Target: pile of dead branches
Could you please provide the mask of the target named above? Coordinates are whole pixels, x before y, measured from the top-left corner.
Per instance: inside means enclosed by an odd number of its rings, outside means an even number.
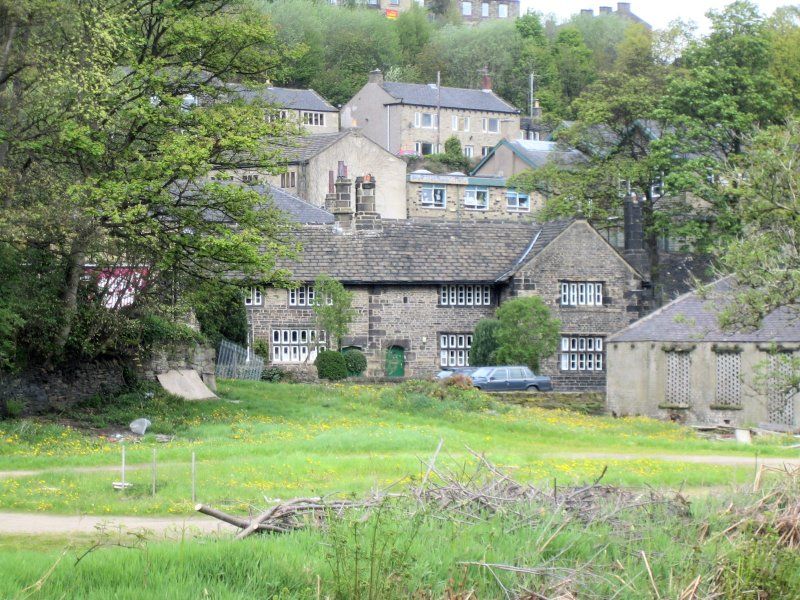
[[[749,529],[756,535],[765,535],[772,532],[778,533],[778,545],[793,549],[800,548],[800,466],[767,467],[762,465],[757,474],[754,485],[754,492],[759,492],[766,475],[778,475],[777,483],[764,495],[755,502],[738,511],[740,519],[723,533],[727,534],[734,531]],[[731,505],[728,510],[734,511]]]
[[[559,486],[554,483],[552,487],[523,484],[479,454],[468,449],[476,460],[470,472],[464,466],[459,470],[437,466],[436,461],[441,445],[430,461],[420,485],[400,493],[377,492],[358,500],[340,500],[336,496],[293,499],[260,511],[255,517],[246,518],[233,515],[199,503],[195,510],[240,528],[237,538],[242,539],[254,533],[284,533],[308,527],[318,527],[330,519],[339,519],[347,513],[368,511],[388,501],[406,502],[410,511],[427,511],[439,517],[474,524],[499,513],[518,517],[516,527],[532,524],[543,514],[555,515],[562,512],[584,523],[615,520],[621,513],[633,510],[642,510],[659,505],[676,512],[685,512],[689,504],[677,493],[672,499],[654,491],[638,491],[600,484],[606,469],[589,485],[578,487]]]

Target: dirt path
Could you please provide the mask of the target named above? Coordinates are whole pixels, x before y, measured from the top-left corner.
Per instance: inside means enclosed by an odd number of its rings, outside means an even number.
[[[709,455],[641,454],[613,453],[555,453],[544,455],[544,458],[570,459],[615,460],[634,460],[641,459],[700,464],[706,464],[724,466],[751,466],[762,465],[776,467],[780,467],[784,465],[800,466],[800,455],[796,458],[786,458],[745,456]]]
[[[128,532],[137,531],[148,531],[163,537],[174,538],[203,533],[229,533],[237,529],[215,519],[201,515],[189,517],[147,517],[125,516],[83,516],[53,515],[41,513],[8,513],[0,512],[0,535],[87,534],[96,534],[99,530]]]

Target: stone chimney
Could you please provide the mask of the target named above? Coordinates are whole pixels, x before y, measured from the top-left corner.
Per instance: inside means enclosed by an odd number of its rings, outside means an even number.
[[[533,105],[533,109],[530,116],[533,118],[537,119],[542,117],[543,112],[538,99],[534,99]]]
[[[582,9],[580,12],[581,16],[590,16],[590,17],[594,15],[593,9]]]
[[[375,193],[376,187],[375,181],[372,175],[368,174],[362,177],[357,177],[355,186],[356,202],[355,227],[358,230],[382,230],[382,224],[380,215],[376,210],[376,197]]]
[[[380,85],[384,83],[384,78],[383,74],[379,68],[369,72],[368,79],[368,83],[375,83]]]
[[[599,14],[601,15],[612,14],[612,7],[608,6],[600,6],[599,9]]]
[[[630,15],[631,13],[631,3],[627,2],[618,2],[617,5],[617,12],[620,13]]]
[[[635,193],[631,193],[624,200],[623,206],[624,214],[624,257],[638,270],[645,275],[649,274],[649,262],[644,245],[643,201]]]
[[[347,177],[347,168],[343,161],[339,161],[337,177],[333,185],[333,193],[331,193],[331,187],[330,183],[332,172],[329,172],[329,192],[326,198],[326,206],[333,204],[327,209],[334,214],[335,222],[343,228],[349,228],[353,222],[353,211],[351,187],[353,182]]]
[[[489,75],[488,65],[483,68],[482,89],[485,92],[492,92],[492,83],[491,78]]]

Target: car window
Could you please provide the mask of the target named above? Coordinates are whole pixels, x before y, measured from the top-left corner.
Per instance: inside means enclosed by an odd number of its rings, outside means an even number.
[[[523,370],[525,379],[526,378],[531,378],[535,377],[535,374],[528,368],[524,368]]]
[[[475,377],[487,377],[492,370],[491,368],[485,367],[484,367],[476,369],[472,375]]]
[[[507,370],[505,369],[495,369],[493,373],[492,374],[492,378],[496,379],[497,380],[507,380]]]
[[[509,371],[509,379],[514,380],[520,380],[526,378],[525,369],[523,368],[510,368]]]

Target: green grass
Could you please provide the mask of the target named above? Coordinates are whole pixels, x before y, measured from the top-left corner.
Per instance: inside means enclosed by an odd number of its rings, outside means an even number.
[[[310,386],[251,382],[220,382],[220,402],[182,403],[161,395],[149,400],[133,394],[117,406],[93,405],[73,416],[102,427],[114,422],[125,425],[135,417],[148,416],[153,422],[153,431],[178,435],[172,443],[159,444],[149,432],[141,443],[126,445],[128,464],[146,466],[126,474],[134,489],[124,493],[112,491],[111,482],[119,479],[119,472],[70,472],[71,467],[119,466],[120,445],[57,424],[26,421],[0,422],[0,470],[46,470],[33,476],[0,479],[0,510],[98,514],[188,514],[192,512],[190,469],[191,452],[197,456],[197,500],[243,510],[248,504],[263,505],[266,498],[282,498],[338,492],[357,493],[395,483],[402,486],[422,476],[421,460],[430,457],[440,438],[446,442],[439,460],[456,464],[473,460],[466,448],[481,452],[522,480],[567,484],[591,480],[608,465],[605,482],[633,486],[678,487],[727,486],[745,482],[753,477],[753,467],[729,467],[662,461],[644,456],[630,459],[579,459],[561,455],[602,452],[620,454],[722,454],[738,456],[799,456],[798,451],[784,448],[791,438],[780,436],[759,439],[752,447],[699,438],[690,428],[643,418],[611,419],[565,411],[506,405],[473,391],[449,391],[445,399],[433,384],[378,387],[355,385]],[[150,494],[152,450],[158,457],[158,491],[154,498]]]
[[[86,600],[157,598],[184,599],[351,599],[451,598],[503,598],[498,579],[511,593],[532,590],[552,598],[562,578],[568,581],[561,590],[587,599],[652,599],[655,587],[662,598],[676,598],[699,575],[698,597],[710,597],[713,591],[724,590],[723,598],[797,598],[800,591],[800,553],[777,547],[773,537],[738,536],[731,540],[719,534],[737,517],[722,510],[722,498],[693,508],[689,514],[652,506],[618,514],[618,520],[585,523],[567,514],[531,507],[504,514],[486,515],[485,520],[465,525],[435,511],[413,513],[414,507],[402,504],[363,515],[351,515],[329,527],[279,535],[256,536],[242,542],[214,538],[142,543],[119,533],[99,538],[106,544],[84,556],[92,542],[82,539],[60,547],[54,539],[36,547],[15,538],[0,539],[0,598],[45,600],[77,597]],[[552,569],[536,574],[516,574],[464,564],[477,562]],[[755,590],[766,590],[770,595],[756,596]],[[652,571],[652,583],[643,556]]]

